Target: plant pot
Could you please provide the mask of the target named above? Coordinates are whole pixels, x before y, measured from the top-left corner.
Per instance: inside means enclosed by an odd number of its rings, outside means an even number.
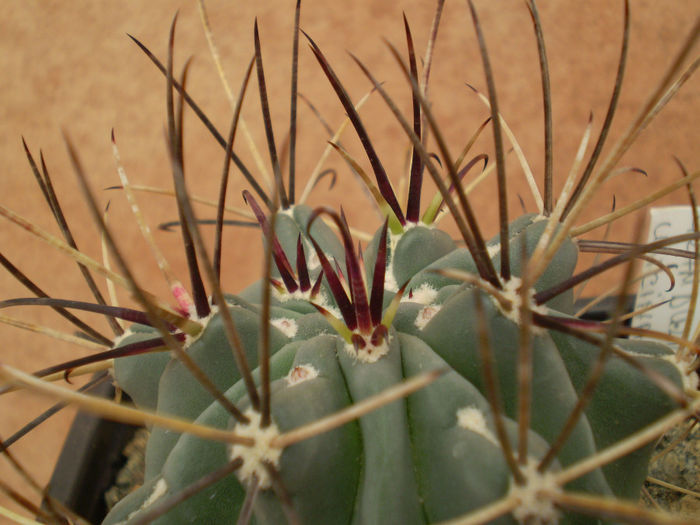
[[[123,451],[139,427],[115,422],[93,416],[86,413],[79,413],[75,418],[65,442],[50,481],[49,494],[72,510],[92,523],[101,523],[107,512],[105,493],[115,482],[118,473],[126,461]],[[114,386],[109,382],[100,384],[91,394],[110,399],[114,397]]]

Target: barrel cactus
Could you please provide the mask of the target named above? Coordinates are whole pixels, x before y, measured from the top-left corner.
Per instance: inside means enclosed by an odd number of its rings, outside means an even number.
[[[96,203],[70,138],[68,151],[88,201],[123,278],[82,255],[78,262],[123,284],[140,304],[140,310],[44,298],[4,300],[2,307],[30,304],[95,311],[133,323],[117,333],[104,352],[37,372],[36,377],[70,377],[108,361],[117,385],[133,399],[136,409],[73,394],[5,366],[0,373],[9,385],[49,392],[97,413],[149,426],[144,484],[114,507],[103,523],[401,523],[584,523],[673,519],[636,506],[657,435],[698,411],[697,348],[692,343],[626,327],[621,320],[634,275],[634,261],[681,240],[698,240],[697,232],[653,244],[597,245],[618,255],[583,271],[576,267],[580,251],[590,246],[574,240],[573,223],[599,186],[615,172],[618,161],[641,127],[637,122],[605,161],[599,162],[597,146],[577,185],[567,183],[558,199],[554,199],[550,159],[538,211],[509,217],[502,126],[488,55],[475,8],[469,3],[485,69],[496,159],[467,152],[458,160],[453,158],[433,117],[406,22],[407,59],[389,44],[410,88],[413,114],[406,118],[363,62],[353,57],[373,90],[384,99],[409,138],[411,150],[406,206],[400,203],[355,105],[321,50],[296,24],[294,38],[306,40],[363,146],[373,175],[335,140],[331,145],[363,182],[383,220],[363,246],[358,246],[342,209],[308,206],[296,197],[293,182],[284,180],[269,114],[264,67],[256,24],[254,58],[249,65],[225,146],[227,162],[238,162],[233,145],[249,76],[256,76],[275,182],[269,189],[253,180],[243,195],[250,215],[262,233],[265,267],[262,279],[232,296],[221,290],[221,234],[228,167],[223,177],[214,254],[207,251],[184,172],[182,118],[186,105],[197,106],[186,94],[187,67],[177,78],[173,67],[174,22],[168,59],[160,65],[167,87],[167,134],[179,219],[190,271],[190,289],[171,278],[175,307],[153,297],[136,283]],[[611,321],[604,323],[578,319],[572,288],[615,265],[628,265]],[[467,171],[496,171],[500,233],[487,241],[462,183]],[[643,119],[655,112],[684,81],[678,69],[661,85]],[[439,192],[421,213],[422,185],[429,175]],[[460,231],[458,241],[438,226],[441,217],[450,214]],[[529,3],[541,56],[546,60],[536,5]],[[136,209],[134,190],[124,175],[119,186]],[[30,155],[30,160],[51,202],[51,189]],[[23,219],[2,206],[2,215],[21,225]],[[622,75],[621,66],[610,113],[614,112]],[[427,149],[428,135],[434,136],[437,155]],[[77,257],[68,243],[50,241]],[[698,173],[684,175],[687,185]]]

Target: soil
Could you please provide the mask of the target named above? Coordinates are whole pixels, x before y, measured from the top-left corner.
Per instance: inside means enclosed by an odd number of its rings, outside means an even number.
[[[700,425],[696,423],[685,423],[676,427],[668,432],[658,443],[656,449],[657,454],[649,469],[649,478],[645,484],[645,488],[656,504],[663,509],[680,513],[690,518],[700,516],[700,459]],[[676,490],[660,485],[652,480],[660,480],[686,490]],[[645,504],[656,507],[646,496]],[[674,442],[678,439],[682,440],[674,446]],[[691,491],[696,494],[690,494],[685,491]]]
[[[149,431],[144,428],[140,428],[135,433],[132,439],[123,450],[123,454],[126,458],[126,463],[119,471],[113,486],[105,493],[105,498],[107,510],[111,510],[117,503],[131,492],[143,484],[144,479],[145,457],[146,444],[149,436]]]

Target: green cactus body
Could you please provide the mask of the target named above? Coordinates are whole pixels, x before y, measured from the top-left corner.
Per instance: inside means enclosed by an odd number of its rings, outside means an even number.
[[[510,440],[517,445],[517,390],[518,327],[487,294],[468,285],[448,284],[437,289],[430,305],[412,301],[406,292],[388,335],[388,352],[374,362],[363,362],[353,348],[317,313],[303,314],[277,306],[271,319],[286,317],[299,325],[293,336],[272,328],[272,419],[282,433],[326,416],[425,371],[446,367],[450,371],[430,386],[344,426],[283,449],[277,466],[302,523],[431,523],[460,515],[502,498],[514,483],[495,432],[492,411],[486,400],[479,346],[475,294],[480,295],[489,330]],[[595,396],[554,462],[554,470],[572,464],[625,437],[674,408],[674,402],[638,370],[618,358],[610,358]],[[528,437],[530,456],[540,459],[560,431],[600,350],[567,335],[539,330],[533,341],[532,421]],[[105,523],[112,524],[139,516],[139,510],[159,486],[163,499],[230,461],[227,445],[154,429],[148,445],[147,483],[114,509]],[[160,361],[153,365],[161,369],[158,409],[219,427],[236,429],[229,416],[174,360],[164,367]],[[194,517],[217,523],[236,522],[250,480],[231,475],[162,516],[157,523],[185,523]],[[216,314],[198,340],[187,349],[232,401],[244,409],[250,405]],[[632,497],[639,491],[651,450],[647,448],[574,481],[568,487],[588,493]],[[426,243],[398,240],[393,257],[398,276],[415,280],[424,269],[461,256],[465,252],[454,248],[437,262],[421,259]],[[680,386],[678,370],[664,358],[669,352],[663,345],[619,341],[622,348],[644,355],[643,362]],[[255,363],[261,318],[255,307],[230,306],[251,362]],[[285,513],[270,488],[265,488],[254,506],[255,523],[281,523]],[[572,273],[577,251],[566,244],[551,264],[557,268],[544,274],[543,281],[558,282]],[[538,222],[514,230],[511,244],[515,249],[524,233],[530,252],[542,230]],[[134,369],[145,369],[148,355],[128,358]],[[566,514],[561,522],[582,523],[591,521],[576,514]],[[408,230],[407,236],[430,237],[433,231]],[[279,229],[281,244],[294,247],[293,240]],[[416,320],[429,306],[435,311],[419,325]],[[315,373],[295,383],[295,370]],[[619,389],[631,389],[630,395],[619,396]],[[297,238],[298,229],[289,230],[288,236]],[[403,258],[419,264],[405,266]],[[456,267],[469,267],[466,259]]]

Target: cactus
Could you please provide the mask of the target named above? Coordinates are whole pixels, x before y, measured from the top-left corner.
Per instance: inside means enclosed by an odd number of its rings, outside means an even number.
[[[228,137],[214,253],[207,251],[184,172],[183,115],[186,104],[187,66],[177,79],[173,67],[175,22],[171,28],[168,59],[160,65],[167,84],[167,138],[179,218],[190,274],[189,292],[161,261],[177,306],[155,299],[139,286],[105,222],[72,142],[67,140],[69,155],[86,199],[118,266],[118,275],[59,240],[49,240],[87,267],[126,287],[141,307],[134,309],[43,297],[2,301],[0,308],[29,304],[92,311],[132,323],[125,331],[119,323],[106,351],[38,371],[33,377],[4,365],[0,377],[9,385],[45,392],[112,418],[149,425],[144,484],[112,509],[104,523],[319,523],[512,523],[554,523],[674,519],[632,504],[639,498],[656,436],[697,412],[697,346],[656,333],[625,327],[620,319],[635,272],[634,261],[680,241],[698,240],[697,232],[655,243],[623,245],[595,244],[617,256],[583,271],[577,268],[579,254],[594,245],[576,240],[573,224],[600,184],[609,177],[640,127],[634,125],[608,158],[599,163],[597,146],[577,186],[568,185],[554,202],[551,158],[545,167],[544,192],[538,212],[509,217],[502,126],[488,54],[475,8],[469,3],[487,81],[496,160],[479,153],[466,162],[452,158],[424,94],[409,25],[405,21],[408,61],[389,45],[411,90],[413,118],[407,119],[365,65],[353,56],[369,85],[388,105],[411,143],[407,203],[402,207],[348,91],[310,35],[300,36],[298,4],[294,39],[305,38],[364,148],[374,177],[335,140],[332,145],[363,182],[383,220],[364,248],[358,247],[342,209],[308,206],[295,196],[293,176],[284,181],[273,133],[257,24],[254,32],[255,56],[247,70]],[[251,75],[256,75],[275,182],[269,191],[252,178],[243,195],[264,243],[264,277],[235,295],[224,294],[221,288],[223,205],[240,108]],[[607,324],[577,318],[572,288],[613,266],[626,267],[613,317]],[[71,393],[37,378],[72,377],[107,362],[118,386],[131,396],[137,410]],[[468,171],[479,168],[496,172],[500,232],[488,242],[461,182]],[[686,80],[681,61],[653,96],[651,114]],[[427,175],[440,190],[420,215],[422,186]],[[47,173],[41,171],[27,149],[29,160],[50,202],[55,202]],[[529,6],[543,63],[546,59],[536,5]],[[453,216],[459,235],[458,241],[437,226],[446,214]],[[120,187],[135,209],[134,190],[123,174]],[[428,135],[434,135],[440,162],[425,148]],[[0,206],[0,214],[21,226],[24,219]],[[628,31],[615,92],[619,91]],[[49,519],[64,511],[49,504]],[[688,186],[698,173],[684,174]],[[598,141],[604,143],[608,122]]]

